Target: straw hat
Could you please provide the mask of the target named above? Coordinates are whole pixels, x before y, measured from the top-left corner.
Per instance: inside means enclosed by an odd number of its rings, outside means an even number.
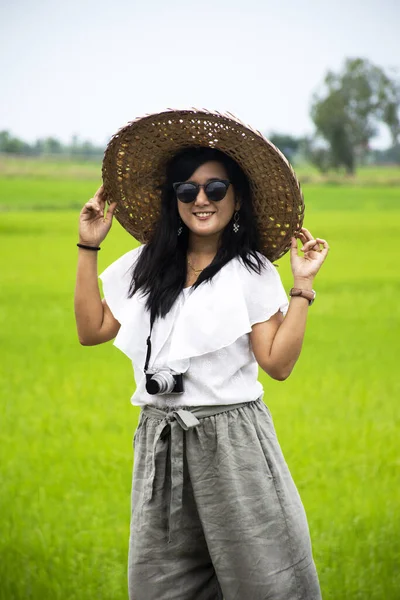
[[[301,230],[304,213],[304,202],[299,183],[290,164],[280,151],[259,132],[254,130],[229,113],[222,113],[193,109],[177,110],[169,109],[164,112],[144,116],[129,123],[118,131],[111,139],[105,151],[102,170],[104,189],[107,200],[118,202],[114,215],[124,228],[142,244],[151,240],[160,213],[161,195],[159,187],[164,181],[166,164],[176,153],[185,147],[200,146],[216,148],[224,152],[236,161],[248,177],[261,241],[260,251],[272,262],[285,255],[291,244],[291,237]]]

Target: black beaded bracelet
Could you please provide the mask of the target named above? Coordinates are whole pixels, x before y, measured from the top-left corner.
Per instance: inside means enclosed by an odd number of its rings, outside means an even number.
[[[80,248],[81,248],[94,251],[98,251],[102,248],[98,247],[95,247],[82,244],[78,243],[77,242],[77,246]]]

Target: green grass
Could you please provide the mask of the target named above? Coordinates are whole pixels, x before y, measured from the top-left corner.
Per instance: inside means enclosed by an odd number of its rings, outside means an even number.
[[[80,207],[83,199],[90,198],[101,184],[101,162],[92,160],[81,162],[66,158],[23,158],[2,154],[0,158],[0,210],[63,209],[67,208],[74,209]],[[322,183],[325,189],[331,189],[330,199],[337,198],[335,187],[341,186],[343,199],[348,197],[357,198],[356,202],[358,207],[358,197],[365,199],[364,195],[368,187],[370,196],[375,200],[382,193],[388,193],[394,198],[400,186],[400,166],[380,167],[372,166],[359,168],[355,176],[349,177],[341,173],[331,172],[327,174],[321,174],[313,166],[299,166],[296,170],[300,183],[306,192],[310,188],[319,190]]]
[[[54,179],[62,200],[74,196],[76,210],[45,211],[3,211],[0,216],[0,245],[2,256],[0,311],[2,368],[0,372],[1,399],[0,410],[0,600],[122,600],[127,597],[126,572],[133,434],[139,411],[129,404],[134,385],[130,361],[110,344],[83,349],[77,342],[73,312],[78,209],[93,192],[92,182],[70,181],[71,188]],[[318,298],[310,310],[303,352],[289,380],[280,383],[262,376],[266,401],[272,412],[281,445],[306,508],[324,600],[397,600],[400,596],[400,572],[399,461],[398,446],[400,388],[398,374],[400,310],[399,306],[398,249],[400,206],[398,189],[306,186],[306,227],[329,241],[332,251],[315,282]],[[99,255],[100,270],[136,243],[116,222]],[[288,255],[279,264],[286,290],[292,287]],[[21,200],[28,208],[36,192],[29,185]]]
[[[53,157],[24,157],[13,155],[3,154],[0,154],[0,176],[5,177],[28,178],[39,178],[58,180],[67,178],[80,179],[94,179],[98,177],[101,166],[101,161],[90,159],[84,161],[66,157],[58,157],[54,155]]]
[[[101,184],[101,180],[82,180],[62,179],[58,180],[35,178],[4,178],[1,183],[0,206],[3,210],[62,210],[82,207],[84,203],[92,197],[97,189]]]
[[[76,162],[69,160],[49,160],[33,158],[19,158],[2,155],[0,159],[0,210],[60,210],[80,208],[93,195],[102,182],[101,177],[101,164],[91,161],[83,162]]]
[[[400,165],[382,166],[378,166],[374,165],[357,167],[355,175],[347,175],[343,169],[337,171],[331,170],[326,173],[319,172],[317,168],[311,165],[295,165],[296,172],[299,178],[302,183],[309,183],[342,185],[363,186],[378,186],[389,185],[398,187],[400,184]]]

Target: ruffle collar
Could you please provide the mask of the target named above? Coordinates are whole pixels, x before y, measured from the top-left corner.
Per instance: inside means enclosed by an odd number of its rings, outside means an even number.
[[[246,267],[236,258],[225,265],[210,282],[206,282],[195,289],[191,288],[184,289],[165,318],[156,320],[152,334],[152,350],[150,367],[157,362],[157,357],[169,338],[170,340],[168,358],[166,366],[176,371],[185,372],[190,365],[190,358],[217,351],[234,343],[238,338],[251,331],[251,327],[240,271]],[[147,346],[146,342],[150,328],[150,318],[145,306],[146,299],[139,293],[125,303],[120,330],[113,344],[131,359],[135,367],[143,370],[145,362]]]

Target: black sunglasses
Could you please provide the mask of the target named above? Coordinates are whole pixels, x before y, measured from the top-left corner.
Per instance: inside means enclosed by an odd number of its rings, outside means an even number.
[[[203,188],[208,199],[212,201],[221,201],[225,196],[230,184],[230,180],[216,180],[218,179],[210,181],[203,185],[198,184],[194,182],[179,182],[173,183],[173,188],[179,201],[185,203],[189,203],[195,201],[201,187]]]

